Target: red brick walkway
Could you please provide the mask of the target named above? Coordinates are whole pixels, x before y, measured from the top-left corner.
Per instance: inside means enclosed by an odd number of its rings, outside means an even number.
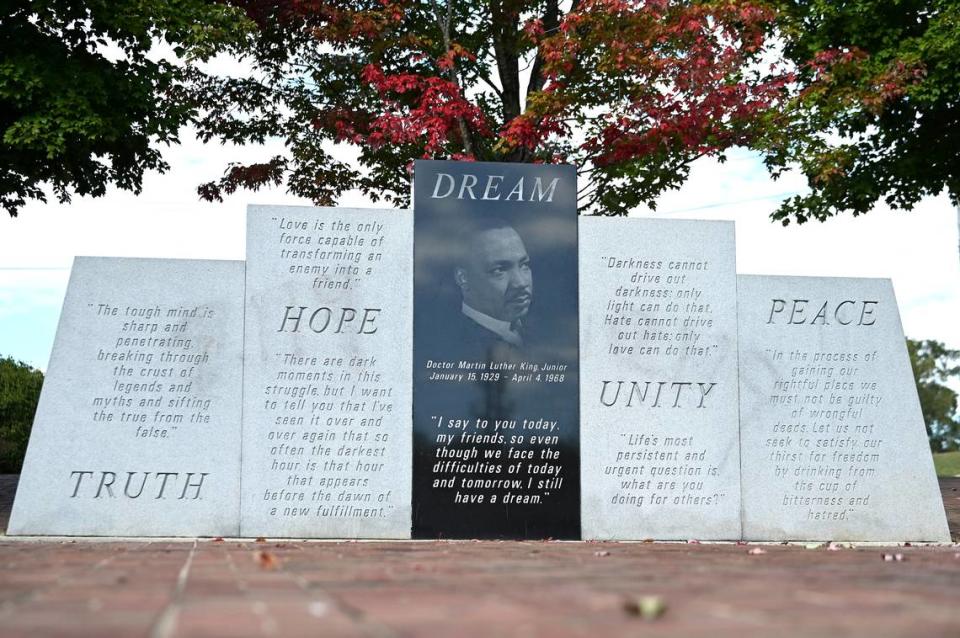
[[[873,636],[960,636],[960,546],[839,549],[835,551],[794,546],[761,546],[715,545],[521,542],[311,542],[307,543],[26,541],[0,539],[0,635],[5,636],[424,636],[671,636]],[[960,479],[944,479],[942,486],[955,540],[960,532]],[[645,620],[638,615],[638,600],[652,597],[667,607],[660,617]],[[10,480],[0,477],[0,524],[9,512]],[[648,599],[643,607],[657,607]]]

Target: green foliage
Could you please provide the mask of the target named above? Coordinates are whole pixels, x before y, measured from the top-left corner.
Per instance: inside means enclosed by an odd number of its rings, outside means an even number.
[[[43,381],[43,373],[22,362],[7,357],[0,359],[0,473],[18,473],[21,468]]]
[[[29,198],[45,201],[48,186],[60,201],[69,201],[71,194],[102,196],[111,182],[123,189],[140,192],[144,171],[168,169],[157,146],[177,142],[177,132],[195,113],[189,95],[180,90],[190,69],[183,61],[205,60],[221,47],[243,41],[250,23],[237,11],[209,0],[10,0],[0,14],[0,203],[13,217]],[[158,54],[157,45],[168,50],[167,60]]]
[[[960,476],[960,452],[946,452],[944,453],[937,453],[933,454],[934,465],[937,475],[943,477],[951,477]]]
[[[773,216],[785,224],[813,219],[821,221],[837,213],[850,212],[856,216],[870,211],[881,199],[893,208],[909,210],[923,197],[947,191],[956,206],[960,201],[960,10],[957,0],[773,0],[780,11],[780,26],[785,43],[785,55],[799,67],[796,118],[770,136],[767,162],[774,175],[790,167],[800,167],[812,192],[787,200]]]
[[[958,405],[958,393],[945,385],[950,379],[960,378],[960,351],[947,349],[942,342],[931,340],[916,341],[908,339],[907,344],[923,415],[932,451],[940,452],[960,449],[960,415],[957,411]]]

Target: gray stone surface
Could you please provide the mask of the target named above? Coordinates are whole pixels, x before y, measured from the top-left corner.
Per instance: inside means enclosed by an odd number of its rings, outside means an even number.
[[[411,436],[412,216],[406,211],[287,207],[250,207],[248,213],[243,442],[242,533],[249,536],[359,538],[407,538],[410,534]]]
[[[28,535],[202,536],[236,535],[239,530],[240,410],[244,265],[240,262],[102,258],[76,258],[20,481],[8,533]]]
[[[740,535],[736,297],[734,234],[733,223],[650,219],[580,219],[582,528],[584,539],[738,539]]]
[[[894,294],[889,280],[797,277],[739,276],[739,300],[743,526],[746,540],[949,541],[946,520],[934,472]]]

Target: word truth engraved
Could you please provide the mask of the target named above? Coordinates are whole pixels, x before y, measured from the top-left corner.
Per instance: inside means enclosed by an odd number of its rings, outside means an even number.
[[[178,500],[190,498],[199,499],[204,480],[211,473],[205,472],[173,472],[127,471],[122,492],[117,485],[117,493],[114,492],[117,476],[123,472],[76,470],[70,473],[70,477],[77,477],[70,498],[116,498],[120,496],[131,499],[137,499],[144,495],[145,491],[155,499],[169,498],[168,485],[175,494],[180,486]],[[92,478],[99,473],[99,478],[85,483],[86,478]],[[151,489],[146,489],[149,483]],[[141,478],[136,478],[139,474]]]

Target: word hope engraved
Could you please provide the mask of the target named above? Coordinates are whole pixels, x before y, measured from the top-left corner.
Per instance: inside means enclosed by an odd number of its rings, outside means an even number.
[[[373,325],[382,309],[378,308],[363,308],[361,317],[358,325],[353,325],[358,315],[357,309],[346,307],[336,309],[329,307],[319,307],[311,312],[306,323],[307,328],[314,333],[319,334],[326,332],[336,316],[334,334],[339,334],[347,332],[364,335],[370,335],[377,333],[377,327]],[[299,306],[295,312],[295,306],[286,306],[283,319],[280,327],[276,332],[301,332],[301,322],[308,306]]]

